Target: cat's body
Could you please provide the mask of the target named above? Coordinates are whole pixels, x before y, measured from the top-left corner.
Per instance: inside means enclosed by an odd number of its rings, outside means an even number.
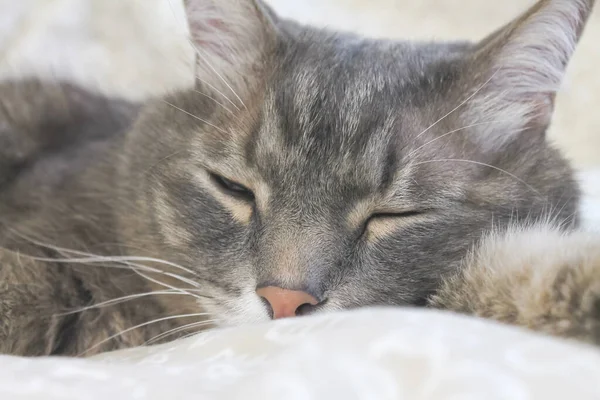
[[[75,314],[64,314],[70,311],[124,296],[152,290],[148,284],[130,271],[104,267],[100,264],[80,264],[38,261],[30,257],[53,259],[82,257],[75,254],[36,245],[35,239],[56,246],[99,254],[121,255],[127,252],[121,248],[117,225],[116,204],[120,198],[116,166],[126,131],[130,129],[138,110],[138,106],[93,95],[72,85],[45,84],[35,81],[0,84],[3,150],[2,221],[2,267],[0,271],[0,347],[4,353],[33,355],[52,354],[77,354],[111,335],[137,324],[168,315],[153,299],[131,300],[117,307],[98,308]],[[167,322],[119,336],[100,349],[108,349],[140,344],[174,325]]]
[[[545,140],[555,92],[593,1],[543,0],[517,21],[478,44],[417,44],[367,40],[278,21],[273,13],[253,1],[189,0],[189,24],[199,56],[197,89],[138,105],[104,99],[68,85],[33,82],[11,82],[0,85],[0,131],[6,144],[1,155],[0,219],[3,251],[0,269],[0,351],[15,354],[87,354],[145,343],[168,331],[167,340],[205,326],[238,324],[276,317],[373,305],[427,305],[440,286],[434,305],[597,341],[597,308],[577,320],[595,326],[589,330],[548,329],[481,310],[502,297],[479,303],[466,296],[454,299],[454,293],[478,291],[477,280],[463,279],[461,288],[451,277],[463,270],[462,260],[487,231],[551,218],[560,228],[569,229],[577,224],[578,189],[568,163]],[[585,276],[600,280],[600,267],[593,261]],[[292,307],[280,293],[299,300]],[[70,314],[64,312],[90,306],[87,310]],[[103,303],[122,298],[118,304]]]

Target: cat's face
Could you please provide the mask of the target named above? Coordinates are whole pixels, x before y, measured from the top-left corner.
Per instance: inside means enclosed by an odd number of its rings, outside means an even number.
[[[543,138],[552,110],[553,95],[585,20],[569,18],[588,14],[591,2],[580,1],[577,9],[559,0],[542,2],[517,23],[478,44],[414,44],[373,41],[300,27],[289,22],[275,21],[271,12],[250,1],[188,1],[190,25],[199,56],[199,78],[196,90],[175,95],[152,106],[140,122],[129,146],[136,159],[132,167],[144,172],[138,182],[151,207],[144,214],[148,231],[160,239],[161,252],[197,271],[201,289],[208,297],[200,305],[226,324],[266,320],[270,312],[255,290],[264,286],[307,292],[319,305],[298,307],[298,314],[370,305],[425,304],[442,275],[453,271],[483,231],[516,221],[533,220],[549,215],[564,223],[575,215],[577,195],[570,168]],[[545,29],[572,38],[561,47]]]

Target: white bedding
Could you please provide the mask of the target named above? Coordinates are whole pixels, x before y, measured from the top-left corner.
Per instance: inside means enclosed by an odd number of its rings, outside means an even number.
[[[600,351],[594,348],[536,335],[517,329],[469,318],[422,310],[363,309],[358,311],[285,320],[243,328],[209,332],[171,344],[151,348],[123,351],[84,360],[51,358],[32,360],[0,356],[0,399],[66,400],[71,399],[107,400],[134,399],[287,399],[445,399],[459,400],[600,399]]]
[[[483,321],[429,311],[403,310],[362,310],[332,315],[286,320],[257,326],[210,332],[169,345],[120,352],[85,360],[49,358],[36,360],[0,356],[0,400],[25,399],[40,400],[63,399],[287,399],[323,398],[328,399],[511,399],[600,399],[600,350]],[[69,79],[116,94],[136,97],[190,84],[191,53],[182,39],[186,29],[182,26],[180,1],[172,0],[173,8],[164,0],[0,0],[0,76],[51,75]],[[587,228],[600,229],[600,169],[589,169],[580,174],[586,194],[583,204]],[[574,125],[563,115],[560,119],[565,127]],[[293,4],[286,0],[272,0],[282,6]],[[305,6],[303,15],[310,19],[311,9]],[[421,0],[410,0],[416,8]],[[306,2],[312,8],[316,1]]]

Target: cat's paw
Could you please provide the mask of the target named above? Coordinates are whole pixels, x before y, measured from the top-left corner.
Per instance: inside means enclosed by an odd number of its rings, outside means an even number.
[[[466,258],[460,272],[444,281],[441,288],[431,300],[432,306],[491,319],[525,327],[557,336],[570,337],[600,345],[600,235],[581,232],[563,233],[549,225],[529,228],[513,229],[503,234],[495,234],[488,237]]]

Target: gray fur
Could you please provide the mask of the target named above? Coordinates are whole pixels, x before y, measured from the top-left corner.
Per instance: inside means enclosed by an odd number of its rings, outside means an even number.
[[[370,40],[284,22],[254,2],[189,0],[190,24],[200,47],[199,33],[208,36],[209,47],[199,50],[199,62],[218,65],[229,85],[203,64],[196,89],[135,105],[95,96],[68,85],[33,82],[10,82],[0,86],[2,140],[21,150],[2,153],[3,185],[0,206],[5,251],[59,258],[66,256],[26,239],[103,256],[127,255],[159,258],[194,270],[189,274],[163,264],[151,264],[195,281],[202,296],[155,296],[79,313],[71,319],[40,320],[36,313],[6,311],[25,298],[33,310],[39,301],[53,314],[120,296],[161,288],[133,272],[71,263],[5,262],[0,269],[3,293],[0,301],[4,330],[0,330],[0,350],[18,354],[78,354],[123,328],[164,316],[205,311],[225,325],[267,320],[268,313],[253,290],[265,284],[307,291],[322,302],[310,312],[377,305],[425,305],[444,277],[454,273],[469,250],[490,229],[547,218],[549,212],[565,228],[576,225],[578,192],[569,163],[545,140],[553,92],[529,87],[534,103],[519,108],[498,99],[511,91],[496,77],[497,60],[486,56],[489,46],[466,43],[412,43]],[[94,348],[92,352],[141,344],[158,333],[190,321],[171,320],[139,329]],[[212,182],[207,171],[222,175],[253,190],[256,202],[231,198]],[[228,9],[236,18],[236,28],[219,32],[218,25],[202,21],[202,1],[226,22]],[[225,36],[226,48],[219,48],[209,30],[226,36],[242,32],[264,40],[246,52],[247,41]],[[562,28],[579,34],[593,1],[579,1],[580,21]],[[497,50],[504,50],[506,41],[519,52],[519,35],[511,42],[511,30],[501,32]],[[197,287],[159,274],[150,274],[156,279],[187,290]],[[532,18],[562,1],[542,1],[529,14]],[[12,289],[31,283],[39,274],[50,274],[39,288]],[[61,298],[48,293],[58,285],[68,286]],[[569,58],[572,48],[554,49]],[[26,335],[14,333],[36,322]],[[487,108],[486,98],[499,100]]]

